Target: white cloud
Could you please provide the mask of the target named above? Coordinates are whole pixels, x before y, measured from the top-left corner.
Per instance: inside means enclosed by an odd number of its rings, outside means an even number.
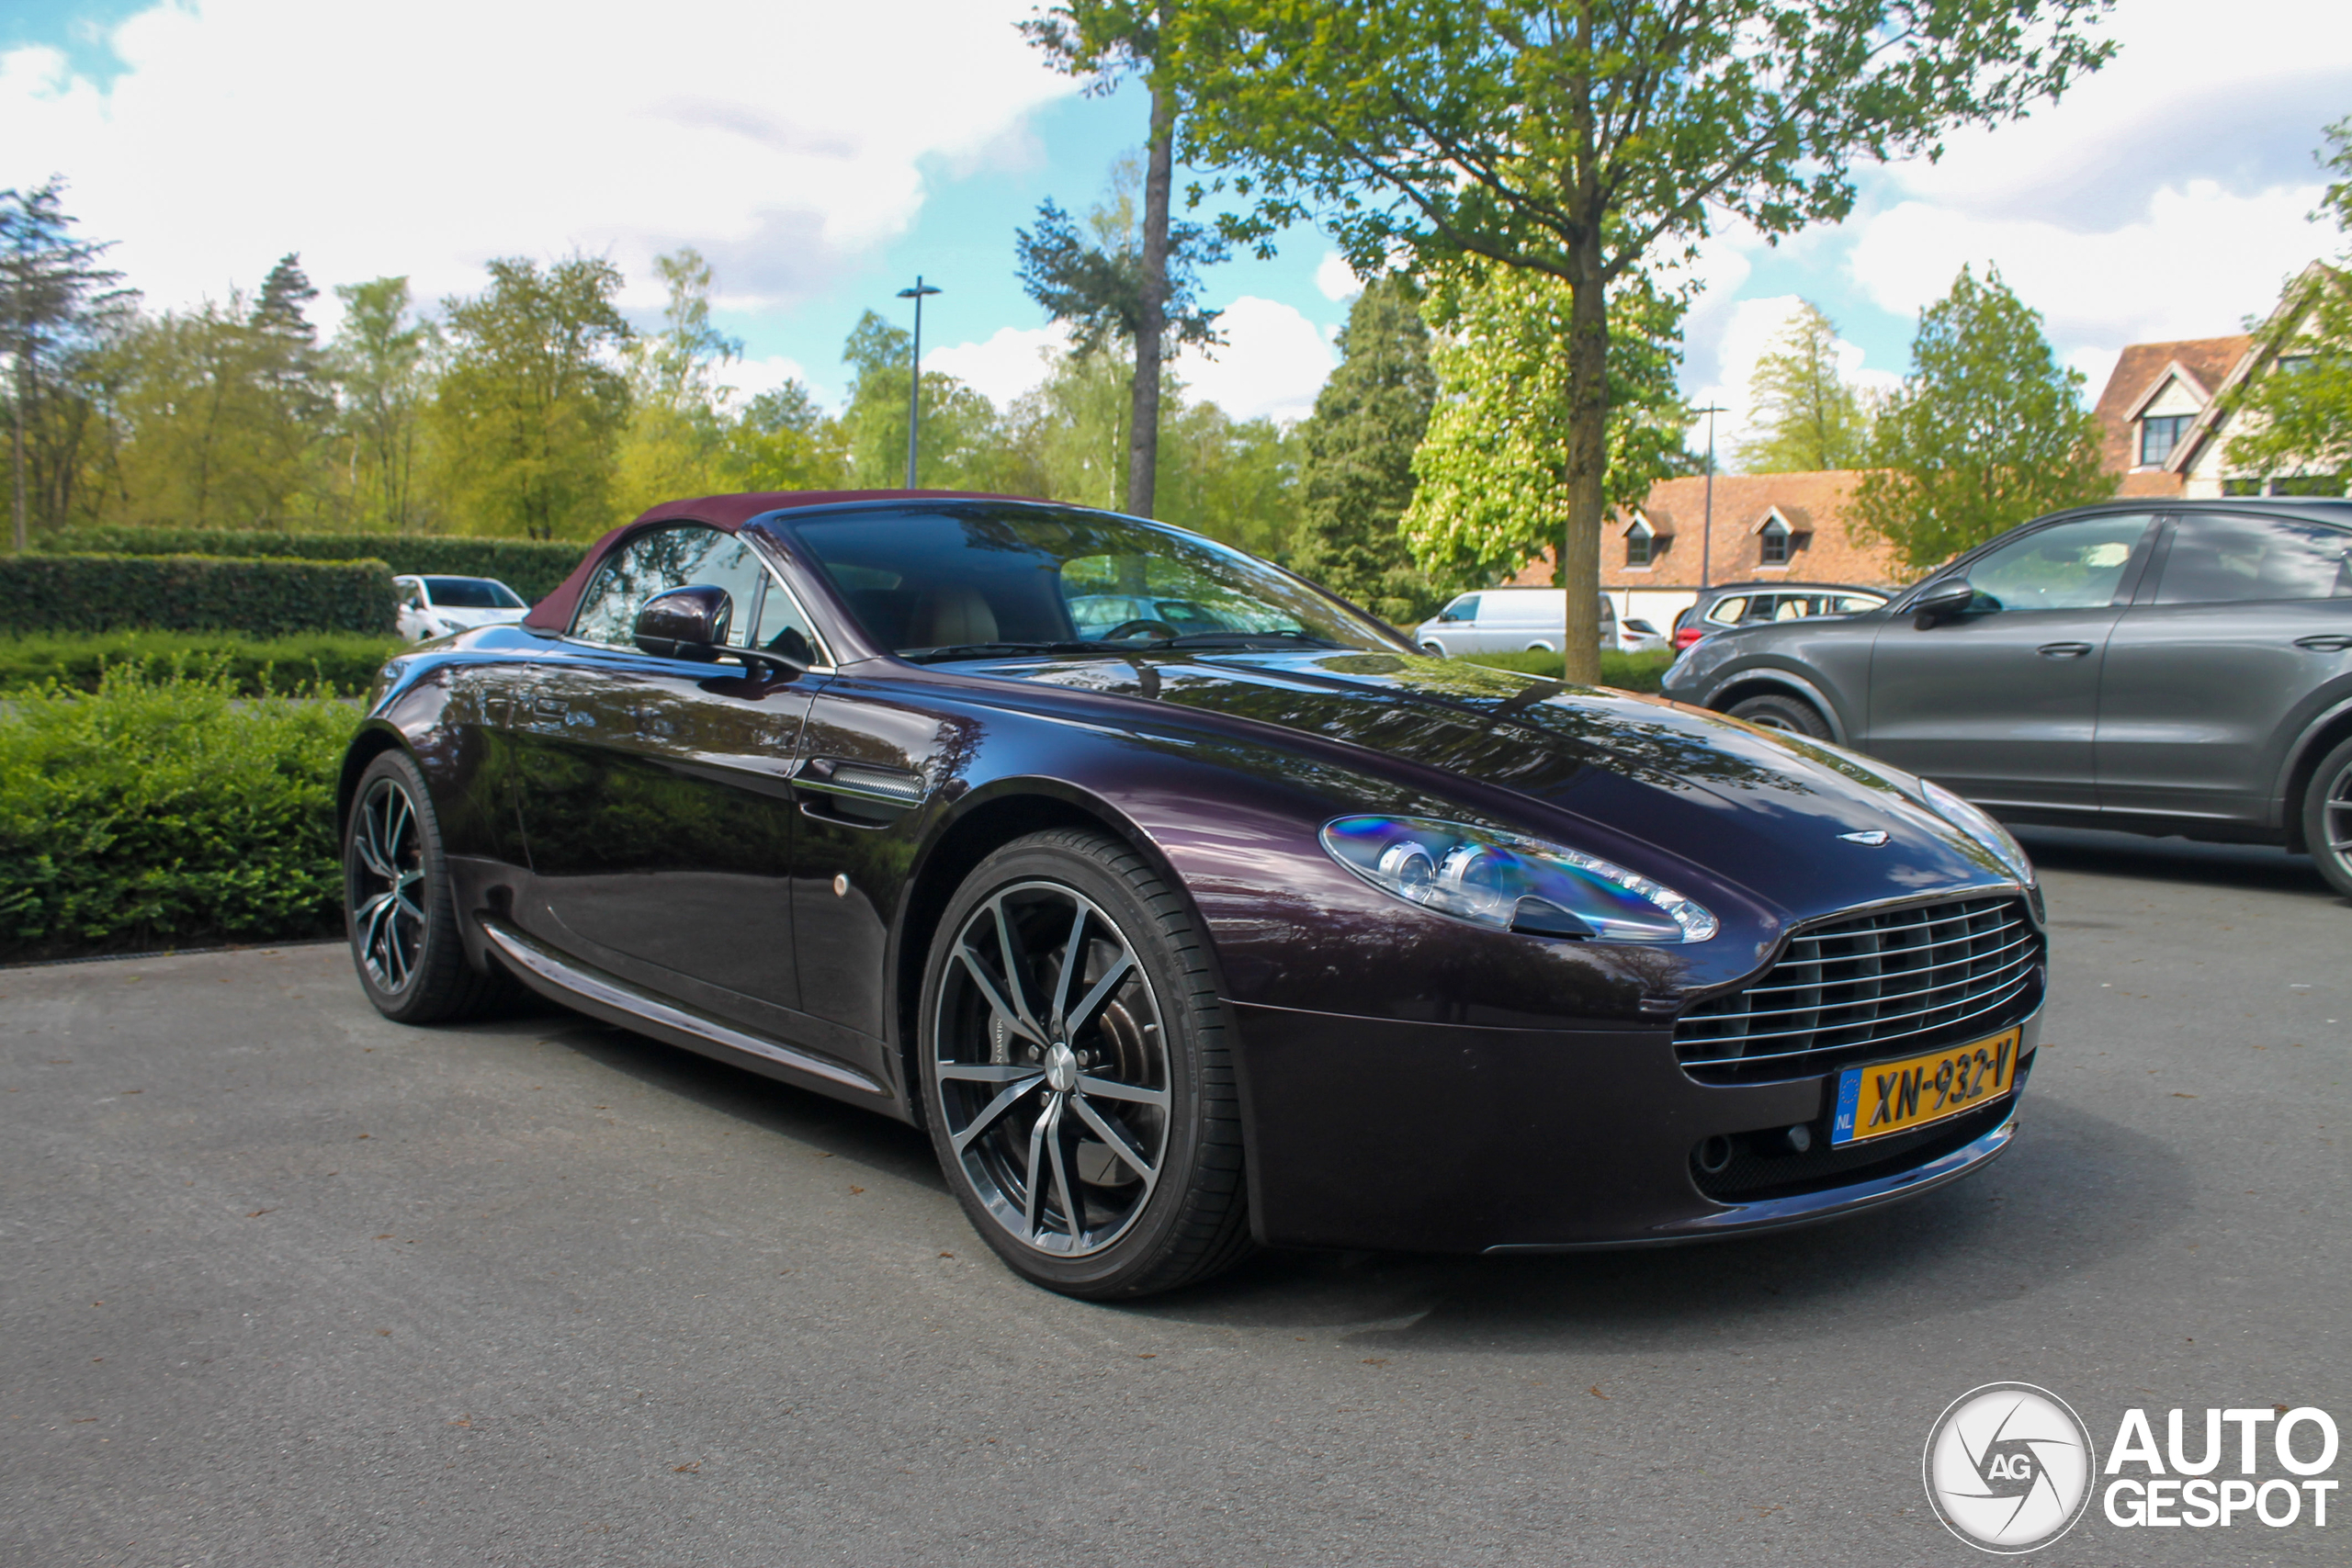
[[[924,369],[953,375],[988,396],[1001,409],[1043,383],[1049,372],[1051,356],[1068,350],[1069,337],[1066,329],[1056,324],[1032,329],[1002,327],[984,342],[970,342],[924,353]]]
[[[720,384],[733,389],[740,403],[797,380],[809,387],[813,395],[817,391],[801,364],[787,356],[769,355],[759,358],[737,360],[722,367],[716,378]]]
[[[128,68],[104,89],[70,73],[56,51],[28,48],[0,56],[0,184],[65,173],[85,232],[120,240],[113,259],[160,305],[254,284],[280,252],[300,249],[312,276],[332,280],[405,271],[423,299],[479,287],[481,262],[499,254],[607,254],[639,283],[628,303],[658,304],[646,260],[688,242],[712,259],[733,307],[770,306],[802,299],[908,224],[923,197],[919,159],[935,155],[956,169],[1027,155],[1022,117],[1077,85],[1048,71],[1011,25],[1030,9],[1022,0],[874,0],[850,6],[803,0],[673,0],[643,27],[607,8],[556,27],[547,7],[522,0],[412,0],[391,27],[379,11],[296,0],[206,0],[201,11],[166,3],[121,23],[111,40]]]
[[[1229,342],[1210,359],[1192,346],[1183,350],[1174,366],[1192,400],[1214,401],[1238,420],[1267,416],[1285,421],[1302,419],[1312,411],[1314,399],[1338,360],[1337,349],[1304,314],[1286,303],[1244,295],[1225,307],[1217,326]]]
[[[1327,253],[1315,274],[1315,285],[1326,298],[1334,301],[1351,300],[1363,290],[1363,283],[1342,255],[1336,252]]]
[[[1717,369],[1715,381],[1689,393],[1694,407],[1717,406],[1723,411],[1715,416],[1714,439],[1718,471],[1734,466],[1738,445],[1747,436],[1753,414],[1749,388],[1757,362],[1804,301],[1795,295],[1736,300],[1723,314],[1712,345]],[[1839,376],[1849,384],[1868,391],[1890,390],[1901,378],[1893,370],[1866,367],[1863,349],[1841,338],[1838,343]],[[1693,452],[1704,452],[1708,436],[1706,419],[1695,420],[1687,440]]]

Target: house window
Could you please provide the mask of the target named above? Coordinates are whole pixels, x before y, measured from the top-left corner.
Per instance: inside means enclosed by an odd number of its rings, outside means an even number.
[[[1625,535],[1625,564],[1629,567],[1648,567],[1653,561],[1655,536],[1645,522],[1636,521]]]
[[[1760,564],[1768,566],[1784,566],[1789,562],[1791,532],[1781,519],[1775,515],[1768,521],[1760,533]]]
[[[2158,466],[2164,463],[2187,432],[2196,415],[2147,416],[2142,420],[2140,461],[2141,466]]]
[[[2310,370],[2314,357],[2310,354],[2280,355],[2276,363],[2277,371],[2281,374],[2297,374]]]

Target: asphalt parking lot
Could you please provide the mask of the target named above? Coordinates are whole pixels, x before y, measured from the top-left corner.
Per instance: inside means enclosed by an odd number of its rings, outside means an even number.
[[[0,1125],[5,1125],[0,1562],[11,1564],[1617,1563],[1980,1562],[1926,1507],[1919,1450],[1939,1410],[1975,1383],[2018,1379],[2052,1389],[2082,1412],[2104,1453],[2124,1407],[2226,1406],[2316,1405],[2352,1418],[2346,1141],[2352,1129],[2352,908],[2278,852],[2037,834],[2056,934],[2053,998],[2020,1142],[1986,1174],[1905,1208],[1793,1236],[1659,1253],[1499,1260],[1276,1255],[1183,1295],[1114,1309],[1047,1296],[1012,1279],[968,1231],[912,1131],[559,1012],[459,1030],[405,1030],[368,1010],[337,946],[0,971]],[[2093,1509],[2047,1562],[2343,1562],[2348,1500],[2327,1527],[2118,1530]]]

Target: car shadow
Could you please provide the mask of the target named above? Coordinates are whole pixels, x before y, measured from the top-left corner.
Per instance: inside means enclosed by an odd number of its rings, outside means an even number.
[[[2270,889],[2345,903],[2327,884],[2308,855],[2293,854],[2275,846],[2201,842],[2179,838],[2155,838],[2112,831],[2021,826],[2011,829],[2041,871],[2098,874]]]

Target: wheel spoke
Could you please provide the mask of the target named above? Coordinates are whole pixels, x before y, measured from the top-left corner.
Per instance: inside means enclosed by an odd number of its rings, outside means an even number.
[[[1079,1092],[1084,1095],[1143,1104],[1164,1110],[1169,1106],[1170,1097],[1166,1090],[1131,1085],[1110,1079],[1080,1075],[1077,1086]]]
[[[1034,1243],[1040,1239],[1040,1217],[1044,1190],[1044,1149],[1048,1124],[1057,1115],[1060,1096],[1049,1095],[1047,1104],[1033,1124],[1029,1141],[1023,1217],[1023,1238]]]
[[[1074,914],[1058,972],[1049,1018],[1049,1027],[1067,1036],[1067,1009],[1072,982],[1083,962],[1085,950],[1083,939],[1089,910],[1083,902],[1073,900]]]
[[[1100,1115],[1081,1095],[1071,1099],[1071,1107],[1105,1145],[1148,1183],[1156,1181],[1157,1168],[1148,1162],[1128,1134]]]
[[[1066,1038],[1073,1038],[1100,1006],[1123,981],[1128,972],[1135,967],[1135,957],[1131,950],[1123,950],[1119,957],[1094,985],[1078,1006],[1065,1018]]]
[[[381,846],[382,822],[381,796],[363,807],[358,832],[355,836],[355,842],[364,864],[372,874],[388,881],[396,875],[395,870],[384,855]]]
[[[958,947],[955,955],[995,1014],[1004,1021],[1009,1031],[1042,1046],[1046,1043],[1043,1033],[1022,1013],[1017,1012],[1005,999],[995,978],[987,972],[984,963],[966,943]]]
[[[1007,917],[1001,895],[988,904],[994,922],[1006,988],[1018,1018],[1031,1036],[1043,1043],[1046,1032],[1035,1018],[1029,1005],[1027,965],[1015,924]]]
[[[938,1076],[944,1079],[988,1083],[1001,1083],[1043,1077],[1041,1070],[1033,1064],[981,1064],[943,1061],[937,1064]]]
[[[951,1140],[954,1151],[960,1156],[970,1144],[997,1122],[1009,1109],[1043,1081],[1043,1074],[1033,1074],[1023,1079],[1011,1082],[985,1106],[963,1130],[953,1134]]]
[[[387,811],[385,854],[388,863],[397,869],[402,844],[409,839],[413,818],[413,807],[404,790],[393,790],[390,795]]]
[[[1061,1124],[1064,1107],[1070,1102],[1070,1096],[1057,1096],[1051,1115],[1052,1124],[1047,1130],[1047,1152],[1057,1193],[1064,1212],[1066,1227],[1074,1247],[1083,1245],[1080,1213],[1068,1175],[1064,1155]]]

